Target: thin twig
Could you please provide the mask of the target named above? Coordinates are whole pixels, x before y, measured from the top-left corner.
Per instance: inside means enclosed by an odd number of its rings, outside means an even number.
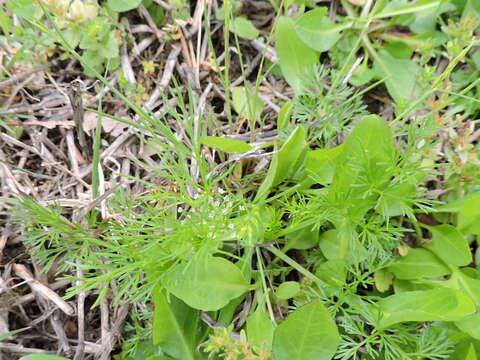
[[[40,295],[46,299],[52,301],[60,309],[67,315],[72,316],[76,313],[73,307],[64,300],[56,293],[53,290],[36,280],[30,272],[24,265],[20,264],[14,264],[12,268],[17,275],[26,281],[33,291],[35,291]]]
[[[153,104],[156,102],[160,95],[168,86],[173,75],[173,71],[178,60],[178,57],[181,51],[181,47],[176,44],[171,51],[168,56],[166,61],[163,74],[161,79],[157,86],[154,90],[145,104],[145,108],[152,109]]]
[[[77,321],[78,345],[73,360],[82,360],[83,358],[85,346],[85,310],[85,304],[86,292],[82,290],[78,292],[77,299]],[[80,267],[77,260],[76,275],[79,279],[83,278],[83,271]],[[75,283],[78,286],[82,285],[83,281],[79,280]]]

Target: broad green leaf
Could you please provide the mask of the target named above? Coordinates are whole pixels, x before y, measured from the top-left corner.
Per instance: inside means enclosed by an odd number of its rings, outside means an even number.
[[[107,41],[103,43],[101,47],[98,49],[98,53],[104,58],[109,59],[115,58],[119,56],[119,48],[120,42],[113,36],[109,37]]]
[[[462,13],[461,19],[462,23],[464,21],[472,21],[472,20],[476,22],[477,27],[477,29],[480,23],[480,2],[477,0],[466,0],[465,6]]]
[[[257,193],[255,198],[255,202],[257,202],[264,199],[269,193],[273,185],[279,164],[279,159],[277,155],[278,154],[274,154],[271,161],[267,174],[260,187]]]
[[[455,345],[454,352],[450,354],[447,360],[476,360],[479,358],[480,350],[480,341],[467,337],[462,338],[460,334],[459,336],[461,340]],[[457,338],[452,339],[457,342]]]
[[[323,254],[327,259],[332,260],[344,259],[346,251],[346,247],[348,243],[348,239],[342,240],[339,231],[335,229],[332,229],[322,233],[319,239],[319,246]]]
[[[413,281],[394,279],[393,284],[394,292],[397,293],[413,291],[429,290],[433,287],[422,283],[418,283]]]
[[[107,3],[109,8],[114,11],[117,12],[124,12],[130,10],[131,10],[137,7],[141,4],[142,0],[108,0]]]
[[[399,104],[407,102],[417,98],[422,92],[422,87],[419,81],[421,70],[420,66],[410,59],[399,59],[394,57],[385,50],[380,50],[375,58],[374,67],[374,71],[385,79],[386,86],[389,93],[397,104]]]
[[[372,80],[374,76],[374,72],[372,70],[369,66],[367,61],[363,61],[355,70],[352,76],[350,77],[349,82],[350,83],[355,86],[360,86],[365,84]]]
[[[283,3],[284,11],[287,12],[287,11],[293,4],[304,5],[313,8],[317,5],[311,0],[284,0]]]
[[[443,282],[445,286],[457,289],[462,291],[471,297],[477,306],[480,308],[480,280],[470,276],[466,273],[467,268],[462,269],[454,269],[452,275],[448,281]]]
[[[350,136],[345,142],[341,153],[336,160],[336,165],[333,182],[328,195],[328,200],[331,204],[335,204],[346,217],[352,221],[360,221],[366,212],[375,206],[378,195],[378,190],[387,187],[391,177],[389,169],[393,167],[395,162],[395,150],[392,133],[389,124],[378,116],[373,115],[365,117],[358,123]]]
[[[170,13],[174,21],[182,21],[186,22],[190,20],[191,20],[190,7],[190,2],[187,0],[167,0],[170,5],[172,9]]]
[[[388,270],[392,272],[398,279],[405,280],[410,280],[442,276],[451,274],[451,270],[444,263],[428,250],[419,248],[411,248],[406,256],[398,258],[395,263],[388,267]]]
[[[79,28],[70,27],[62,31],[62,35],[71,48],[75,48],[79,45],[82,35],[82,33]]]
[[[26,0],[28,1],[9,1],[8,6],[9,10],[14,14],[20,17],[30,20],[34,20],[42,10],[37,5],[35,1]],[[3,7],[1,12],[4,12]],[[7,32],[4,34],[8,34],[8,30]]]
[[[318,265],[315,271],[315,275],[321,280],[335,287],[340,287],[344,285],[346,280],[346,263],[344,259],[335,259],[333,260],[328,260],[325,262]]]
[[[389,186],[383,190],[375,208],[377,212],[385,216],[391,217],[396,216],[404,216],[410,214],[412,206],[409,200],[413,197],[416,192],[416,188],[415,184],[409,183],[400,183]]]
[[[448,213],[452,212],[453,213],[459,213],[466,201],[480,194],[480,193],[477,194],[464,196],[464,197],[456,199],[445,204],[440,205],[436,207],[435,208],[435,212]]]
[[[218,316],[217,321],[218,322],[222,324],[229,324],[231,323],[234,316],[238,307],[245,299],[245,295],[243,295],[239,297],[232,300],[224,307],[218,312]]]
[[[480,340],[480,313],[477,312],[477,313],[464,319],[455,322],[455,325],[461,330],[469,335],[473,338]]]
[[[477,70],[479,70],[480,68],[480,51],[477,51],[471,55],[471,58]]]
[[[198,336],[203,325],[199,317],[199,311],[190,308],[180,300],[173,296],[169,297],[169,302],[161,289],[154,290],[154,302],[155,306],[153,318],[153,329],[152,336],[154,345],[159,345],[165,353],[176,359],[195,360],[201,356],[195,351],[200,340]]]
[[[278,165],[272,186],[276,186],[291,175],[292,175],[295,170],[295,166],[305,148],[306,144],[306,132],[303,126],[300,125],[295,129],[278,152],[276,154],[278,161]]]
[[[68,360],[70,359],[61,356],[45,354],[30,354],[32,355],[27,355],[20,358],[19,360]]]
[[[160,347],[153,344],[152,341],[141,341],[137,343],[134,349],[125,350],[119,355],[114,355],[113,358],[115,360],[174,360],[168,356],[164,356],[162,351]]]
[[[317,183],[324,185],[330,184],[332,182],[339,155],[341,154],[343,148],[343,144],[330,149],[319,149],[307,152],[307,159],[305,167],[305,178],[302,182],[303,187],[309,187],[314,184]]]
[[[471,343],[467,354],[465,358],[465,360],[477,360],[476,352],[474,347]]]
[[[402,42],[409,45],[410,47],[421,50],[422,49],[433,49],[444,44],[448,40],[447,36],[443,33],[439,31],[428,31],[414,36],[404,37],[399,37],[391,35],[386,33],[381,36],[384,40],[391,42]]]
[[[346,141],[342,153],[342,158],[337,159],[340,163],[343,160],[355,160],[366,166],[366,171],[379,175],[384,175],[385,170],[394,163],[395,154],[395,150],[392,132],[388,123],[377,115],[370,115],[365,117],[358,123],[350,136]],[[346,175],[342,172],[341,176]]]
[[[397,323],[412,321],[422,322],[429,321],[455,321],[460,320],[474,313],[475,311],[475,305],[469,296],[462,292],[457,290],[446,288],[437,288],[429,290],[421,291],[404,292],[381,299],[378,303],[380,314],[380,320],[377,328],[386,328]]]
[[[253,91],[246,87],[240,86],[234,88],[232,93],[233,105],[236,112],[241,116],[251,121],[256,121],[260,116],[264,108],[264,103],[262,99]]]
[[[206,136],[201,139],[202,144],[213,148],[217,148],[223,151],[231,153],[244,153],[249,151],[253,149],[253,147],[246,143],[242,141],[228,138],[212,136]]]
[[[310,303],[299,308],[293,312],[275,329],[273,343],[273,358],[276,360],[328,360],[333,357],[340,342],[340,338],[336,324],[322,303],[319,298]]]
[[[375,272],[374,275],[375,286],[379,292],[385,292],[389,290],[392,284],[393,280],[393,274],[389,271],[385,269],[380,269]]]
[[[293,102],[289,101],[284,104],[281,108],[278,115],[277,122],[277,127],[279,131],[283,130],[287,125],[290,120],[293,110],[294,106]]]
[[[441,1],[441,6],[437,7],[430,8],[415,12],[414,15],[414,21],[409,27],[413,32],[417,34],[421,34],[425,32],[435,30],[437,23],[437,18],[443,13],[450,11],[455,10],[455,6],[447,1]]]
[[[232,15],[236,15],[241,9],[242,7],[242,2],[239,0],[230,0],[228,3],[229,7],[229,11]],[[215,16],[217,20],[221,20],[221,21],[225,20],[225,16],[226,16],[225,12],[226,8],[225,10],[226,3],[225,3],[215,11]]]
[[[458,217],[458,226],[459,230],[466,234],[471,234],[480,235],[480,193],[477,193],[468,199],[461,205],[460,210]]]
[[[208,256],[204,257],[196,256],[190,263],[180,266],[173,272],[169,274],[165,280],[165,286],[167,290],[193,308],[205,311],[215,311],[227,305],[229,301],[240,296],[249,290],[250,286],[244,277],[240,269],[228,260],[218,257]]]
[[[399,41],[395,41],[387,44],[382,48],[384,49],[390,53],[393,57],[400,59],[409,59],[413,53],[413,48],[406,43],[406,42]]]
[[[328,18],[328,8],[324,7],[320,7],[307,12],[299,18],[295,26],[296,33],[304,43],[316,51],[323,52],[327,51],[340,39],[342,30],[351,27],[350,23],[335,24]]]
[[[0,27],[4,35],[9,34],[9,32],[13,22],[13,18],[12,20],[11,16],[7,16],[6,12],[2,9],[2,11],[0,11]]]
[[[300,286],[298,282],[294,281],[286,281],[281,284],[278,287],[275,292],[275,296],[280,299],[284,299],[284,300],[292,298],[297,295],[300,290]]]
[[[267,196],[271,188],[277,185],[294,173],[300,164],[299,163],[300,158],[305,149],[306,143],[306,132],[303,126],[299,125],[288,138],[279,151],[274,154],[267,174],[256,196],[255,201],[257,201]]]
[[[274,331],[275,327],[262,306],[258,306],[254,313],[250,315],[247,319],[246,324],[246,329],[248,341],[254,346],[260,348],[263,346],[266,350],[270,350],[272,345]]]
[[[329,230],[321,234],[319,241],[319,246],[327,260],[344,260],[349,265],[356,264],[366,259],[368,255],[367,251],[355,235],[354,236],[348,226],[343,226],[338,229]]]
[[[432,238],[430,242],[423,246],[430,250],[446,263],[455,266],[465,266],[472,262],[472,254],[468,243],[464,236],[453,226],[446,224],[440,225],[428,228],[432,234]]]
[[[315,65],[319,64],[319,57],[317,52],[310,48],[301,41],[296,32],[293,21],[289,18],[285,17],[280,17],[278,21],[275,33],[276,40],[275,45],[279,59],[279,62],[282,73],[288,83],[294,90],[297,95],[306,91],[314,75],[314,69]]]
[[[434,9],[438,8],[441,4],[443,0],[419,0],[412,3],[410,2],[403,6],[401,2],[393,2],[385,7],[381,12],[377,13],[374,17],[379,18],[391,17],[401,15],[412,13],[416,13],[422,11]]]
[[[319,237],[319,233],[318,229],[314,226],[309,226],[293,232],[287,235],[287,242],[284,251],[292,249],[306,250],[312,248],[318,244]]]
[[[230,31],[237,35],[237,36],[251,40],[255,39],[259,36],[259,32],[250,20],[249,20],[244,17],[235,17],[230,25]]]

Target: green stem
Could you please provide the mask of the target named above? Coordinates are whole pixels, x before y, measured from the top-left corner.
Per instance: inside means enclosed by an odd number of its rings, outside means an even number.
[[[231,64],[230,48],[230,22],[232,13],[231,10],[231,4],[230,0],[225,0],[224,3],[225,16],[224,23],[224,46],[225,52],[224,65],[224,77],[225,101],[225,106],[228,122],[231,129],[233,124],[231,104],[230,100],[231,96],[230,87],[230,74],[229,72]]]
[[[264,289],[265,299],[270,318],[271,318],[272,322],[275,322],[275,318],[274,316],[272,307],[269,296],[269,290],[266,283],[265,279],[265,275],[263,265],[263,259],[261,255],[260,250],[257,246],[255,250],[257,258],[259,271],[261,276],[262,285]]]
[[[273,246],[271,246],[266,248],[275,255],[286,263],[291,266],[303,275],[317,284],[321,293],[322,297],[326,297],[324,292],[323,289],[326,285],[325,283],[312,273],[306,269],[294,260],[285,254],[280,250]]]
[[[434,92],[437,91],[438,86],[448,77],[458,63],[465,57],[468,52],[477,41],[472,40],[472,42],[456,57],[452,60],[443,72],[435,81],[432,85],[431,90],[427,91],[414,102],[405,110],[396,117],[391,123],[393,124],[399,121],[414,109],[426,99]],[[476,81],[470,85],[470,88],[478,82]],[[460,93],[463,94],[464,90]]]

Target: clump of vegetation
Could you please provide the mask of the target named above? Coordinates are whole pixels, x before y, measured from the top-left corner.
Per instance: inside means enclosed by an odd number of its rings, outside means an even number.
[[[92,171],[92,204],[73,214],[61,206],[43,206],[30,195],[22,194],[14,202],[14,220],[21,231],[24,246],[34,262],[76,284],[66,290],[66,300],[94,292],[93,308],[107,301],[135,306],[124,332],[125,338],[116,360],[156,359],[309,360],[430,359],[472,360],[480,356],[480,282],[478,246],[480,231],[480,166],[478,139],[478,41],[476,36],[480,15],[474,2],[416,1],[371,2],[341,1],[341,9],[327,8],[308,1],[269,1],[275,14],[268,32],[256,28],[247,7],[236,1],[224,1],[214,14],[224,28],[223,45],[228,49],[232,40],[240,63],[242,81],[231,87],[232,58],[224,53],[224,67],[215,55],[216,45],[210,40],[209,68],[224,85],[224,110],[220,117],[212,109],[201,112],[207,98],[199,91],[200,73],[179,73],[190,81],[182,90],[177,82],[162,95],[162,116],[153,116],[135,100],[115,88],[101,73],[118,68],[122,29],[118,14],[141,5],[130,2],[122,8],[115,2],[47,2],[26,15],[9,3],[10,9],[50,41],[50,50],[62,45],[62,58],[78,59],[88,76],[95,76],[135,113],[135,121],[125,121],[101,108],[90,112],[131,125],[140,141],[158,161],[134,160],[159,182],[126,173],[115,179],[109,198],[100,196],[99,170]],[[256,47],[273,37],[278,64],[266,60],[263,52],[246,75],[242,52],[252,40]],[[282,78],[291,90],[289,98],[282,94],[272,104],[261,77]],[[172,1],[163,6],[174,15],[175,26],[181,26],[188,9],[184,1]],[[99,154],[101,125],[97,125],[96,139],[93,143],[93,170],[102,167]],[[142,183],[142,193],[123,191],[120,178]],[[128,95],[132,88],[120,74],[122,90]],[[170,28],[188,49],[187,36]],[[264,131],[276,130],[270,138]]]

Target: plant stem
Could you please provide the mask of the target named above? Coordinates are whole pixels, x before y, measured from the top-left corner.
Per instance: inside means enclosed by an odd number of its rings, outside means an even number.
[[[325,297],[325,294],[323,288],[326,284],[316,276],[312,273],[299,264],[294,260],[285,254],[280,250],[273,246],[267,247],[267,249],[275,255],[286,263],[291,266],[303,275],[311,280],[317,284],[321,293],[322,297]]]

